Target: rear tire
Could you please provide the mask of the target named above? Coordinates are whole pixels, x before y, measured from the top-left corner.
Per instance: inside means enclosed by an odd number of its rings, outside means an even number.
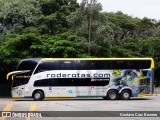
[[[44,99],[44,95],[42,91],[36,91],[35,93],[34,91],[33,97],[35,101],[40,101]]]
[[[109,90],[107,94],[107,98],[110,100],[117,100],[118,98],[118,94],[116,90]]]
[[[128,90],[123,90],[120,95],[120,98],[123,100],[129,100],[131,96],[131,92]]]

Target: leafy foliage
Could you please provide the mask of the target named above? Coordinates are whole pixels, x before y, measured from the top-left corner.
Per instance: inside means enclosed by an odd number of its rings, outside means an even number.
[[[15,33],[21,33],[21,29],[22,30],[27,27],[33,25],[35,21],[35,18],[39,16],[41,14],[39,4],[39,2],[35,0],[12,0],[14,1],[6,0],[1,0],[0,9],[0,31],[2,34]]]
[[[87,0],[83,0],[79,8],[68,17],[68,20],[72,29],[74,29],[77,34],[82,40],[84,44],[85,49],[86,53],[88,48],[88,54],[99,57],[109,57],[110,55],[110,51],[109,49],[105,49],[105,47],[110,48],[111,44],[112,46],[113,34],[113,30],[109,24],[108,25],[108,21],[106,17],[102,12],[101,14],[102,7],[100,3],[96,3],[98,2],[95,0],[91,0],[91,2],[89,4]]]
[[[153,57],[156,62],[156,66],[159,70],[160,66],[160,22],[153,19],[145,18],[141,19],[126,15],[121,12],[114,13],[102,12],[102,5],[96,0],[82,0],[82,4],[78,4],[76,0],[9,0],[0,0],[0,59],[1,61],[0,66],[0,70],[4,72],[2,77],[3,79],[6,73],[15,69],[18,63],[22,59],[28,58],[43,57],[87,57]]]

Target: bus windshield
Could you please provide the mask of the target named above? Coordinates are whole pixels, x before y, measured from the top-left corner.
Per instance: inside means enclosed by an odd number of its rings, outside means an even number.
[[[27,60],[22,60],[19,65],[18,64],[17,70],[32,70],[33,71],[37,65],[40,60],[41,59],[25,59]]]
[[[28,83],[29,79],[15,79],[12,84],[12,87],[16,87],[22,85],[24,85]]]
[[[22,72],[15,75],[14,77],[15,77],[13,81],[12,80],[13,84],[12,82],[12,87],[14,87],[27,84],[29,81],[30,77],[32,73],[32,71],[31,70],[27,70],[27,71]]]
[[[40,60],[41,59],[36,58],[34,59],[26,59],[21,61],[17,68],[17,70],[18,72],[14,74],[14,80],[12,81],[13,83],[12,82],[12,87],[14,87],[27,84],[32,74],[32,73],[36,67],[38,63]]]

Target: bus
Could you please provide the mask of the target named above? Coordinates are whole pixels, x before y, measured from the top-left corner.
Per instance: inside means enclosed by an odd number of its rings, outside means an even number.
[[[7,74],[7,80],[12,80],[12,86],[11,90],[12,98],[32,98],[37,101],[46,98],[60,98],[97,97],[101,97],[105,99],[112,100],[122,99],[123,100],[128,100],[132,97],[145,96],[150,96],[153,94],[154,72],[154,60],[151,58],[35,58],[31,59],[25,59],[20,62],[18,66],[16,71],[11,72]]]

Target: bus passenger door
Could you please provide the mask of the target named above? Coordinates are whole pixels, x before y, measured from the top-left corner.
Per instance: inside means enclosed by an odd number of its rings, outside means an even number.
[[[16,73],[16,74],[12,76],[12,96],[15,97],[22,97],[26,96],[25,93],[25,87],[29,80],[31,75],[32,71],[28,70],[27,71],[19,72],[21,73]]]

